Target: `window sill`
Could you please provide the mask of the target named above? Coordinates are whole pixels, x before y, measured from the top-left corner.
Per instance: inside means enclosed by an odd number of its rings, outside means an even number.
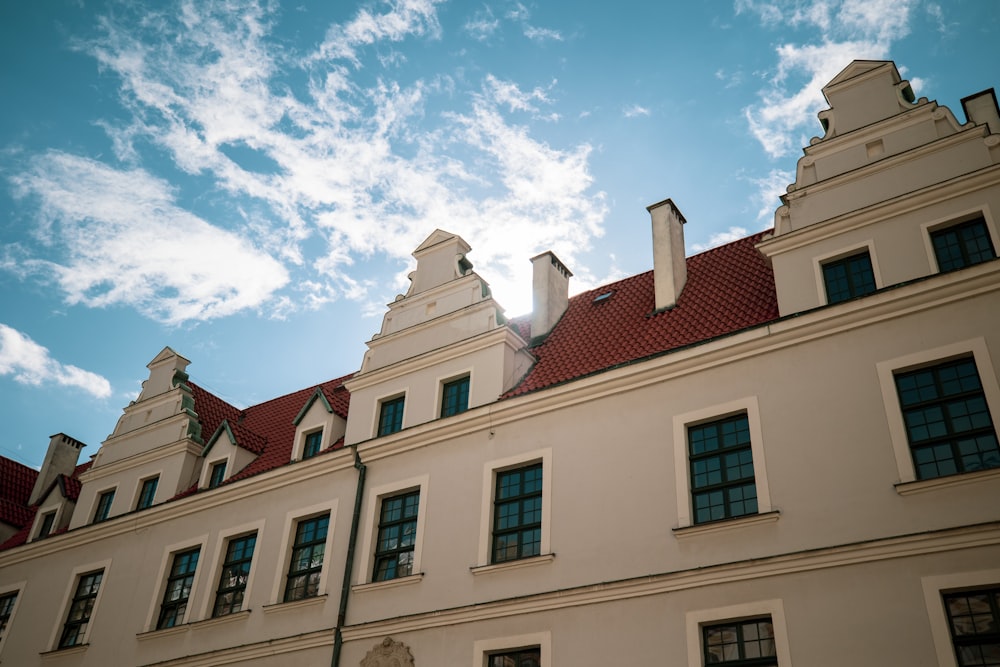
[[[264,605],[262,609],[266,613],[280,612],[325,603],[328,596],[326,594],[323,594],[295,600]]]
[[[136,636],[138,640],[142,641],[147,639],[168,637],[180,634],[187,631],[189,628],[189,624],[180,624],[169,628],[155,629],[139,633]]]
[[[1000,478],[1000,467],[986,470],[967,473],[963,473],[925,480],[901,482],[894,485],[897,493],[903,496],[950,487],[959,486]]]
[[[702,524],[673,528],[672,530],[676,538],[681,539],[706,534],[726,531],[764,523],[771,523],[777,521],[780,515],[779,511],[776,510],[764,513],[745,516]]]
[[[387,580],[355,585],[351,587],[352,592],[359,593],[390,588],[418,583],[423,579],[424,573],[416,574]]]
[[[202,629],[208,627],[212,627],[223,624],[247,619],[251,613],[250,610],[243,610],[241,611],[232,613],[222,616],[210,618],[188,624],[193,629]]]
[[[505,571],[549,563],[553,561],[555,557],[555,553],[550,553],[537,556],[519,559],[496,564],[492,564],[475,566],[470,567],[470,571],[473,575],[488,574],[496,572]]]
[[[85,652],[89,646],[89,643],[82,643],[70,647],[60,648],[40,653],[40,657],[46,660],[66,656],[79,654]]]

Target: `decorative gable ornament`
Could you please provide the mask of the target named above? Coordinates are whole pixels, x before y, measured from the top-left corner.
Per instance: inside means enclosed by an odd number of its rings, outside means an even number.
[[[365,658],[360,662],[360,667],[414,667],[414,659],[410,650],[405,644],[398,642],[387,636],[382,642],[369,651]]]

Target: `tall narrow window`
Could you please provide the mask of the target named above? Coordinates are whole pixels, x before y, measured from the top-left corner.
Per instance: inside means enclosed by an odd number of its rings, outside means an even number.
[[[114,499],[115,491],[113,490],[102,492],[99,496],[94,518],[94,523],[98,523],[108,519],[112,503]]]
[[[964,358],[913,371],[897,374],[895,379],[908,440],[918,479],[928,479],[955,474],[1000,467],[1000,448],[974,359]]]
[[[17,591],[0,596],[0,641],[6,636],[7,626],[13,613],[13,609],[17,599],[18,593]]]
[[[153,477],[142,482],[136,509],[140,510],[152,506],[154,500],[158,482],[158,477]]]
[[[248,580],[256,539],[256,533],[242,537],[231,539],[228,544],[213,610],[213,618],[237,612],[241,609]]]
[[[441,417],[446,417],[461,413],[468,409],[470,379],[469,375],[446,383],[442,386],[442,394]]]
[[[200,547],[175,554],[167,581],[157,625],[157,629],[169,628],[183,622],[189,600],[200,553]]]
[[[212,464],[209,481],[209,488],[216,488],[224,481],[226,474],[226,469],[227,465],[225,460]]]
[[[932,232],[931,238],[940,271],[945,272],[962,268],[987,261],[997,256],[984,218],[981,216],[975,219]]]
[[[496,481],[492,545],[492,563],[499,563],[539,555],[541,545],[543,476],[541,462],[524,467],[497,473]]]
[[[329,515],[298,521],[284,596],[285,602],[316,596],[319,592],[319,585],[324,558],[325,546],[328,531]]]
[[[832,304],[874,292],[876,287],[870,255],[867,250],[860,253],[831,262],[823,264],[822,268],[828,303]]]
[[[773,627],[770,616],[753,619],[703,627],[703,636],[705,664],[723,664],[735,667],[764,667],[777,665],[776,650]]]
[[[312,457],[318,454],[320,450],[322,441],[323,431],[319,430],[305,435],[305,439],[304,444],[302,458],[307,459]]]
[[[492,654],[489,656],[488,667],[539,667],[541,663],[540,660],[540,648],[527,648],[519,650]]]
[[[748,419],[746,413],[716,421],[688,427],[688,440],[690,463],[692,502],[695,523],[702,523],[757,513],[758,508]]]
[[[953,643],[959,667],[1000,665],[1000,587],[993,588],[945,594],[944,599]]]
[[[399,397],[381,402],[378,430],[377,434],[380,436],[391,434],[401,430],[402,424],[405,396],[399,396]]]
[[[46,537],[51,533],[54,523],[56,515],[56,511],[52,511],[45,513],[42,517],[41,524],[37,538],[40,539]]]
[[[58,646],[62,648],[74,646],[83,642],[87,632],[96,600],[103,577],[103,570],[87,573],[80,576],[60,638]]]
[[[416,538],[420,490],[382,500],[377,540],[373,580],[384,581],[413,574],[413,560]]]

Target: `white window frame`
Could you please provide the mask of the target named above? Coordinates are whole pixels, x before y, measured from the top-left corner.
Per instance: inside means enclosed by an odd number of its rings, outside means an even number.
[[[157,573],[156,584],[144,627],[144,631],[157,631],[156,625],[162,604],[168,577],[175,555],[198,547],[200,550],[198,563],[192,584],[192,588],[183,620],[178,625],[189,623],[194,620],[192,616],[195,601],[201,588],[206,567],[204,558],[208,542],[208,533],[196,537],[169,545],[165,547]]]
[[[1000,419],[1000,388],[985,339],[979,337],[913,353],[878,362],[876,368],[889,428],[889,433],[900,484],[918,482],[894,378],[897,373],[934,365],[954,359],[971,356],[974,360],[989,410],[994,419]],[[945,477],[919,481],[920,485],[933,487],[951,484],[976,473],[964,473]],[[1000,425],[993,423],[996,429]]]
[[[856,244],[827,253],[813,257],[813,265],[820,305],[828,305],[829,303],[823,271],[824,265],[867,251],[871,262],[876,289],[880,289],[884,287],[877,256],[875,250],[875,244],[873,239],[867,239]]]
[[[214,466],[219,463],[224,461],[226,464],[226,474],[224,480],[232,476],[232,468],[235,451],[235,447],[229,454],[211,459],[206,458],[203,465],[201,477],[199,484],[199,489],[208,489],[211,478],[211,473]]]
[[[41,539],[39,537],[44,516],[51,513],[54,514],[53,523],[49,535],[50,537],[53,531],[57,530],[63,511],[63,502],[56,505],[41,506],[37,511],[34,520],[32,528],[29,535],[29,542]]]
[[[438,377],[436,387],[436,393],[434,407],[435,410],[434,419],[440,419],[443,405],[443,390],[446,383],[455,381],[468,376],[469,381],[468,404],[466,410],[467,411],[473,407],[472,399],[473,395],[473,378],[472,367],[469,368]]]
[[[220,532],[216,539],[213,551],[207,561],[210,565],[208,576],[208,584],[204,588],[198,608],[198,619],[211,619],[219,581],[229,541],[234,538],[238,538],[253,533],[257,536],[249,574],[244,592],[243,603],[239,612],[232,612],[231,617],[246,611],[250,608],[249,602],[252,593],[264,543],[263,537],[266,520],[257,521],[230,528]]]
[[[975,588],[981,586],[1000,585],[1000,569],[987,570],[923,577],[921,581],[926,606],[939,667],[958,667],[943,598],[944,593]]]
[[[473,658],[472,667],[486,667],[488,658],[491,653],[496,653],[536,647],[540,649],[540,667],[552,667],[551,631],[542,632],[501,637],[497,637],[475,640],[473,644]]]
[[[702,627],[740,620],[770,616],[773,629],[777,660],[779,667],[791,667],[791,660],[786,623],[782,599],[769,599],[721,607],[688,611],[685,616],[686,632],[686,640],[688,652],[688,667],[706,667],[703,660],[704,652]]]
[[[100,586],[92,608],[89,620],[81,641],[73,647],[68,647],[62,650],[70,650],[88,645],[101,601],[106,591],[112,563],[112,558],[76,567],[71,571],[69,581],[64,593],[60,607],[61,612],[56,618],[55,624],[50,635],[48,646],[53,650],[59,650],[59,638],[67,621],[71,603],[78,586],[81,575],[102,570],[102,578]]]
[[[283,525],[283,534],[285,538],[281,545],[278,561],[278,570],[274,580],[268,604],[272,605],[284,603],[284,595],[297,527],[300,521],[312,519],[324,515],[329,515],[329,522],[324,550],[324,557],[320,577],[319,589],[315,597],[320,597],[328,594],[331,555],[333,546],[334,530],[339,500],[335,499],[327,502],[301,508],[297,508],[286,513]]]
[[[714,421],[741,414],[746,414],[749,426],[758,508],[758,513],[729,519],[725,522],[737,522],[773,512],[766,470],[761,420],[757,396],[750,396],[673,416],[673,436],[675,481],[678,528],[709,526],[715,524],[694,524],[693,517],[688,438],[688,427]]]
[[[319,449],[317,454],[330,446],[329,442],[331,430],[326,424],[311,423],[307,426],[297,428],[292,455],[292,461],[303,461],[306,440],[308,436],[318,431],[322,431],[322,435]]]
[[[95,492],[90,510],[88,522],[89,525],[97,525],[109,521],[119,515],[114,512],[116,505],[120,505],[121,501],[119,490],[119,484],[113,484],[99,489]],[[95,521],[97,509],[99,505],[101,496],[110,491],[114,493],[107,517],[99,522]]]
[[[972,207],[960,213],[953,213],[945,217],[939,218],[929,222],[921,224],[921,232],[925,250],[932,273],[937,274],[941,272],[931,238],[932,233],[969,221],[981,215],[984,219],[995,251],[1000,253],[1000,234],[988,206]]]
[[[18,593],[11,610],[6,630],[0,637],[0,653],[1,655],[7,637],[10,633],[12,625],[17,613],[20,604],[24,596],[24,592],[27,586],[27,581],[21,581],[1,586],[0,587],[0,597],[8,595],[12,593]]]
[[[157,479],[157,488],[155,489],[153,501],[149,507],[151,507],[156,504],[156,497],[160,491],[159,482],[162,478],[162,471],[155,471],[157,472],[145,475],[137,479],[132,497],[132,501],[130,505],[131,511],[135,511],[139,509],[138,504],[140,500],[140,495],[142,487],[145,481],[155,478]]]
[[[407,419],[409,403],[409,387],[407,386],[399,390],[391,392],[376,398],[371,432],[373,437],[385,437],[393,435],[407,428]],[[404,399],[400,430],[390,434],[382,435],[379,434],[379,427],[382,407],[385,402],[392,401],[401,397]]]
[[[476,565],[474,571],[488,571],[512,568],[535,562],[540,558],[551,559],[552,553],[551,542],[553,486],[552,482],[553,468],[552,448],[543,448],[504,458],[489,461],[483,464],[482,497],[479,546]],[[541,540],[539,557],[525,558],[495,564],[491,562],[493,519],[497,474],[505,471],[526,466],[540,461],[543,469]]]
[[[429,483],[429,474],[372,487],[368,492],[364,513],[364,538],[361,543],[360,557],[364,567],[358,569],[356,585],[364,588],[354,590],[366,590],[373,587],[385,587],[397,584],[419,581],[423,575],[421,560],[426,520]],[[418,489],[420,494],[418,506],[417,529],[413,554],[412,574],[383,582],[373,582],[374,564],[381,506],[383,499],[398,495]]]

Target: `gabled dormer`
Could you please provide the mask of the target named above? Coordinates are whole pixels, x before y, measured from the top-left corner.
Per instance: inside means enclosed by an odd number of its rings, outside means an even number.
[[[345,384],[351,393],[351,410],[346,432],[347,445],[493,402],[522,376],[532,362],[524,340],[507,325],[501,308],[492,297],[488,284],[476,273],[466,255],[471,247],[459,236],[437,229],[413,253],[418,268],[409,275],[411,283],[405,295],[397,296],[384,317],[381,329],[368,343],[361,370]]]
[[[950,270],[955,266],[939,259],[940,236],[961,225],[972,226],[980,244],[991,244],[992,250],[980,256],[992,258],[998,245],[997,220],[1000,210],[1000,136],[993,132],[999,125],[995,97],[990,90],[962,100],[968,119],[962,124],[949,109],[925,98],[916,99],[909,82],[902,79],[894,63],[886,61],[854,61],[822,89],[830,108],[819,113],[824,136],[812,138],[797,166],[795,183],[789,185],[776,214],[774,236],[758,247],[772,261],[781,315],[785,315],[868,295],[882,288]]]
[[[186,367],[190,362],[166,346],[148,365],[149,377],[143,384],[139,396],[126,407],[113,432],[102,444],[89,470],[79,477],[83,485],[70,528],[97,522],[162,502],[194,484],[201,469],[200,457],[205,445],[194,406],[192,390],[187,384]]]
[[[266,445],[266,439],[243,426],[237,421],[223,419],[213,434],[209,437],[201,453],[202,463],[199,484],[199,488],[213,488],[223,481],[242,470],[260,454]]]
[[[317,387],[292,422],[296,425],[295,438],[292,449],[291,460],[303,460],[312,457],[337,443],[345,434],[347,423],[345,418],[337,414],[321,387]]]

